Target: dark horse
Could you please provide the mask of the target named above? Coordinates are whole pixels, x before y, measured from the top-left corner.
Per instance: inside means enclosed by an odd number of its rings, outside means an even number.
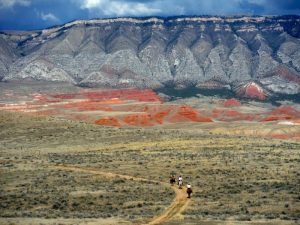
[[[189,198],[190,198],[192,192],[193,192],[191,188],[187,188],[188,199]]]
[[[176,179],[174,175],[170,177],[170,184],[173,185],[174,185],[174,184],[176,181]]]

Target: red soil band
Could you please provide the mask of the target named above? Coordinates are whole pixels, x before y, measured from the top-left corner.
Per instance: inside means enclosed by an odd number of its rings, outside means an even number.
[[[116,118],[109,117],[105,117],[105,118],[100,119],[96,121],[95,120],[95,124],[101,125],[108,126],[120,127],[121,126],[120,121]]]
[[[271,111],[266,118],[263,119],[264,122],[278,121],[281,120],[296,120],[300,118],[300,112],[295,109],[294,107],[290,106],[283,105]]]
[[[141,114],[139,115],[132,115],[126,116],[123,120],[127,125],[136,126],[143,126],[141,127],[149,126],[153,126],[155,125],[155,121],[152,116],[153,115],[147,114]]]
[[[272,137],[272,138],[285,140],[290,139],[292,138],[288,135],[284,134],[275,134],[270,136]]]
[[[106,102],[100,102],[86,101],[82,101],[80,102],[68,103],[63,105],[63,107],[68,108],[74,109],[75,108],[79,111],[98,111],[96,110],[105,111],[112,111],[112,108],[109,106],[108,106]]]
[[[159,106],[152,106],[150,105],[145,107],[140,111],[133,111],[131,115],[126,116],[122,118],[109,117],[103,118],[105,119],[100,119],[95,122],[97,124],[113,126],[120,126],[123,124],[126,126],[138,126],[145,127],[158,125],[166,123],[192,122],[214,122],[209,117],[201,116],[200,113],[195,110],[191,107],[187,106],[166,106],[162,105],[158,107]],[[119,121],[117,122],[113,122],[111,121]]]
[[[300,112],[295,109],[294,107],[285,105],[283,105],[277,108],[272,111],[271,110],[271,114],[275,115],[279,114],[280,116],[280,114],[287,115],[296,116],[300,117]]]
[[[184,122],[190,121],[197,122],[214,122],[208,117],[202,116],[196,111],[191,107],[187,106],[181,106],[174,114],[169,120],[171,123]]]
[[[292,117],[290,116],[279,115],[275,116],[276,115],[273,115],[269,116],[262,120],[265,122],[269,122],[283,120],[292,120]]]
[[[149,102],[162,102],[162,100],[153,90],[149,89],[142,90],[136,89],[124,89],[120,90],[107,90],[103,91],[85,92],[77,93],[52,95],[53,98],[64,99],[82,99],[99,100],[105,100],[119,98],[117,99],[128,100],[133,100]]]
[[[242,105],[239,101],[233,98],[231,99],[227,99],[229,100],[224,101],[223,106],[226,107],[237,107]]]
[[[163,124],[164,120],[168,115],[170,112],[171,111],[162,111],[157,113],[153,116],[155,121],[159,124]]]

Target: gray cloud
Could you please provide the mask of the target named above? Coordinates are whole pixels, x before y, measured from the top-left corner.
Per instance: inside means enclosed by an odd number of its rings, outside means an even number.
[[[41,12],[39,15],[42,20],[47,21],[59,22],[60,20],[52,13],[47,13]]]
[[[29,6],[31,2],[30,0],[0,0],[0,8],[11,8],[15,6],[16,5]]]
[[[158,15],[162,16],[185,15],[198,15],[203,14],[224,15],[238,13],[244,9],[240,7],[240,2],[245,0],[209,0],[211,1],[203,0],[136,0],[85,0],[81,2],[80,7],[84,9],[88,9],[91,15],[100,17],[103,16],[141,16]]]
[[[142,1],[138,1],[132,2],[133,1],[103,0],[84,0],[81,4],[81,8],[90,10],[91,12],[96,13],[100,16],[100,15],[109,16],[145,16],[159,14],[161,13],[161,9],[153,7],[150,3],[147,4]]]

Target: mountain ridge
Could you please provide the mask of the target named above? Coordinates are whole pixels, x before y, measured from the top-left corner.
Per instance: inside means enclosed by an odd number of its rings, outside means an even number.
[[[191,87],[208,88],[228,88],[234,91],[238,89],[237,94],[248,92],[239,90],[243,83],[245,87],[254,82],[267,91],[261,96],[255,96],[260,99],[264,96],[270,96],[278,94],[300,94],[300,16],[204,16],[180,17],[156,17],[134,18],[125,17],[110,19],[77,20],[65,24],[37,31],[15,32],[0,32],[0,79],[6,81],[26,79],[69,82],[81,86],[121,88],[130,87],[159,89],[172,86],[176,89],[183,89]]]

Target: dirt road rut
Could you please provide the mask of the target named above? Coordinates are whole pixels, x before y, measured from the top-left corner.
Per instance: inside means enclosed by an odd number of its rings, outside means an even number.
[[[167,208],[165,210],[162,214],[154,218],[149,222],[144,225],[154,225],[161,224],[175,218],[180,218],[181,213],[184,211],[188,204],[190,200],[187,197],[185,188],[179,190],[177,186],[170,186],[170,184],[166,182],[156,181],[131,176],[127,175],[115,174],[115,173],[99,171],[98,169],[88,168],[83,168],[66,165],[55,165],[57,166],[52,166],[53,168],[61,170],[86,173],[97,175],[109,178],[121,178],[129,180],[140,181],[145,181],[149,182],[158,183],[162,185],[163,186],[168,186],[172,188],[176,195],[171,205]]]

